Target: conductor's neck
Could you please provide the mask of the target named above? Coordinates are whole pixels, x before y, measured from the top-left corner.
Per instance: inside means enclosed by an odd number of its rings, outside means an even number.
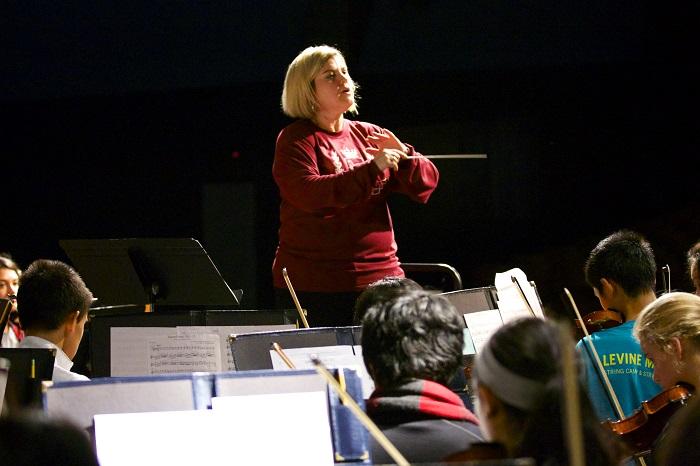
[[[320,128],[326,131],[335,133],[340,132],[343,128],[344,123],[344,119],[343,114],[330,114],[319,112],[312,119],[313,123]]]

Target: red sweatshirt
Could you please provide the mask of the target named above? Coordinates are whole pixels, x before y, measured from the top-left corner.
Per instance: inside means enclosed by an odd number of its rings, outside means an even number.
[[[439,173],[430,160],[421,157],[401,161],[397,172],[379,170],[364,150],[372,145],[365,139],[370,135],[383,132],[383,128],[367,123],[345,120],[341,132],[333,133],[322,130],[307,120],[298,120],[281,131],[278,136],[272,172],[281,194],[279,242],[273,266],[273,282],[275,287],[282,288],[286,287],[281,270],[286,267],[295,290],[311,292],[338,292],[361,291],[370,283],[386,276],[405,276],[396,255],[397,249],[390,215],[386,199],[389,192],[400,192],[421,203],[426,203],[437,184]],[[420,155],[410,148],[409,155]]]

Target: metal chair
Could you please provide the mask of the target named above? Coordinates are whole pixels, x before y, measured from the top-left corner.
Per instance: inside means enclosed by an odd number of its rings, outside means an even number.
[[[460,274],[453,266],[442,263],[402,263],[401,266],[407,277],[413,279],[424,287],[435,288],[445,292],[458,290],[462,290],[462,282]]]

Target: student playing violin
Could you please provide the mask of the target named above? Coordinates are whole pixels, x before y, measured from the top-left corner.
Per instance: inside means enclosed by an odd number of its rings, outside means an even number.
[[[654,378],[665,391],[679,384],[691,385],[691,389],[700,386],[700,296],[683,292],[673,292],[664,295],[645,308],[639,316],[634,328],[635,335],[639,338],[642,348],[654,364]],[[682,412],[689,408],[684,408],[669,420],[668,427],[658,442],[659,447],[654,449],[658,459],[658,453],[666,458],[676,455],[673,450],[688,441],[684,437],[686,432],[678,432],[689,415]],[[683,464],[662,458],[657,464]],[[692,445],[686,445],[683,447],[698,450],[698,443],[691,440]],[[696,458],[700,456],[696,450],[693,454]],[[697,412],[697,401],[694,401],[695,408]],[[697,464],[693,461],[684,464]]]
[[[656,266],[653,251],[647,240],[637,233],[629,231],[618,231],[600,241],[590,254],[585,266],[585,277],[604,309],[618,311],[624,316],[625,322],[619,326],[593,333],[590,338],[610,381],[613,390],[618,399],[625,417],[633,413],[645,401],[659,393],[660,388],[652,379],[652,365],[642,352],[639,342],[632,335],[635,319],[644,307],[655,300]],[[618,419],[609,393],[603,381],[589,343],[582,340],[576,345],[584,361],[587,391],[600,420]]]
[[[511,457],[533,457],[537,465],[553,466],[571,464],[567,450],[564,423],[562,419],[564,382],[562,372],[562,350],[556,325],[541,319],[525,318],[506,324],[495,333],[477,356],[473,373],[476,383],[479,402],[477,412],[483,431],[488,439],[503,444]],[[618,464],[622,453],[611,433],[600,425],[590,405],[590,401],[584,392],[580,391],[580,407],[586,465],[597,466]]]
[[[653,376],[655,381],[659,383],[664,390],[682,382],[696,387],[700,385],[700,296],[682,292],[672,292],[662,296],[645,308],[640,315],[633,329],[646,355],[654,364]]]

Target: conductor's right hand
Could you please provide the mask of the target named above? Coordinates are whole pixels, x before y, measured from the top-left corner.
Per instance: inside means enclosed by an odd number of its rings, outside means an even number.
[[[394,171],[398,170],[399,161],[403,158],[407,157],[407,154],[397,149],[380,149],[368,148],[366,152],[374,157],[373,161],[380,170],[382,171],[388,168]]]

